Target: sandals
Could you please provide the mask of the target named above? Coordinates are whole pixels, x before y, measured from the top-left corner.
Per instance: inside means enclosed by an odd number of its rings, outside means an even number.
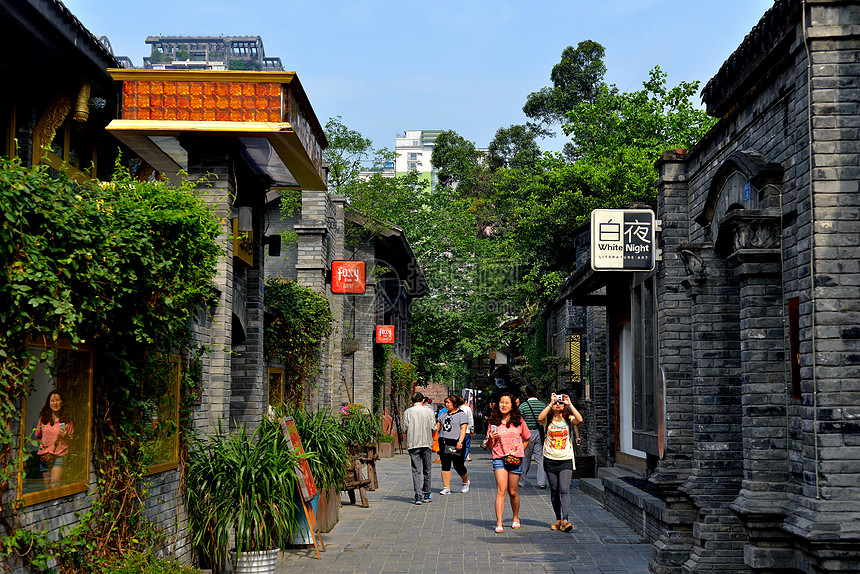
[[[512,527],[513,529],[517,529],[521,528],[521,525],[519,521],[513,521],[512,523]]]
[[[565,532],[571,532],[574,528],[573,524],[568,521],[564,521],[560,527],[559,525],[559,530],[561,530]]]
[[[504,531],[504,530],[503,526],[499,525],[495,527],[495,532],[498,533],[503,533]]]
[[[554,523],[550,525],[550,529],[555,531],[560,529],[559,525],[558,523]]]

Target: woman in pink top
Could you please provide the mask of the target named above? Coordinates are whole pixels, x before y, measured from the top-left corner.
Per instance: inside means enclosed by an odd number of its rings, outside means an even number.
[[[496,533],[503,532],[502,522],[505,497],[508,494],[513,515],[512,528],[516,529],[520,528],[519,514],[520,502],[518,491],[519,478],[522,472],[522,459],[524,455],[524,449],[530,438],[530,432],[518,409],[511,394],[507,392],[501,395],[497,404],[489,416],[489,430],[487,440],[487,446],[492,448],[493,466],[497,487],[495,502],[495,511],[497,520]],[[508,455],[519,458],[519,465],[512,468],[504,462]]]
[[[69,442],[73,437],[74,429],[70,418],[67,414],[62,397],[58,391],[52,391],[49,395],[43,408],[40,413],[39,421],[35,430],[35,436],[41,442],[37,452],[40,462],[40,467],[46,487],[53,487],[59,485],[63,471],[63,459],[69,448]]]

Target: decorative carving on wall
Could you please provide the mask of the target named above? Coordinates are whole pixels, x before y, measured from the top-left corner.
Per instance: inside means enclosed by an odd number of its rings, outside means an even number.
[[[33,154],[33,164],[38,163],[42,153],[42,148],[49,146],[52,139],[57,130],[63,123],[68,115],[72,105],[72,98],[68,95],[58,95],[47,109],[38,122],[34,131]]]
[[[682,248],[678,250],[688,276],[697,279],[704,279],[707,275],[707,266],[704,260],[692,250]]]
[[[779,249],[781,240],[781,231],[778,213],[773,210],[739,210],[728,214],[720,224],[725,233],[725,237],[720,239],[726,243],[731,239],[731,251],[736,252],[740,250],[753,249],[758,250]]]

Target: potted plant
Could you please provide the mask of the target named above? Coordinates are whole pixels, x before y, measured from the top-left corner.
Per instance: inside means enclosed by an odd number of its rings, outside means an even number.
[[[296,502],[295,493],[298,487],[296,470],[298,455],[289,449],[277,423],[265,419],[250,437],[245,427],[233,433],[226,433],[220,427],[215,435],[195,439],[188,456],[185,492],[193,543],[217,572],[222,572],[232,536],[234,546],[233,565],[235,574],[246,572],[273,572],[280,548],[290,543],[296,514],[301,511]]]
[[[381,426],[380,417],[372,412],[366,407],[359,403],[351,403],[341,408],[340,422],[346,438],[349,454],[354,456],[366,452],[370,445],[374,450],[381,434]]]
[[[390,435],[382,433],[379,438],[379,452],[380,458],[390,458],[394,456],[394,437]]]

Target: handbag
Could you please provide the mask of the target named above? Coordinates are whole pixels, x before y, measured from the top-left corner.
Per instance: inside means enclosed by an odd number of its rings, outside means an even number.
[[[508,471],[516,470],[519,468],[522,462],[522,457],[519,457],[509,454],[503,458],[503,462],[505,469],[510,470]]]
[[[456,448],[456,445],[452,445],[447,443],[444,446],[443,451],[446,455],[461,456],[461,450]]]
[[[41,462],[46,468],[51,469],[54,465],[54,464],[58,456],[50,453],[44,453],[38,455]]]

